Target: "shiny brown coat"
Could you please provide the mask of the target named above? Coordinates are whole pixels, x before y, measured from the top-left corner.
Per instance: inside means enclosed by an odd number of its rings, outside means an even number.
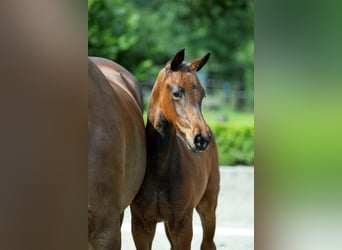
[[[114,250],[121,248],[121,236],[120,229],[124,210],[131,202],[139,189],[145,172],[146,160],[145,133],[142,112],[141,92],[133,76],[119,65],[105,59],[91,57],[88,61],[88,241],[90,249],[100,250]]]
[[[201,103],[204,96],[204,91],[196,75],[196,71],[200,70],[209,58],[209,54],[188,64],[183,63],[184,55],[184,50],[180,50],[175,56],[158,75],[156,82],[152,91],[148,114],[148,121],[146,129],[147,151],[147,168],[142,187],[131,205],[132,217],[132,230],[136,248],[140,250],[146,250],[151,248],[157,222],[164,222],[166,233],[171,244],[172,250],[187,250],[191,248],[193,211],[195,207],[201,218],[203,230],[203,238],[201,249],[216,249],[213,239],[215,231],[215,213],[219,188],[219,174],[217,150],[214,138],[201,113]]]

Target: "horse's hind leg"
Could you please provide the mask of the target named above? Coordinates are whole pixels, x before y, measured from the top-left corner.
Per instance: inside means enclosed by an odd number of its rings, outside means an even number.
[[[117,216],[107,216],[109,217],[102,219],[104,220],[98,220],[98,225],[96,225],[96,231],[94,232],[94,236],[91,243],[93,245],[93,249],[96,250],[120,250],[121,248],[121,240],[120,221],[120,217],[119,215]]]
[[[203,230],[203,238],[201,246],[201,250],[215,250],[216,248],[214,241],[214,237],[216,224],[216,217],[215,212],[217,204],[218,193],[219,189],[219,176],[218,171],[212,173],[208,182],[207,188],[201,200],[196,209],[200,216]]]

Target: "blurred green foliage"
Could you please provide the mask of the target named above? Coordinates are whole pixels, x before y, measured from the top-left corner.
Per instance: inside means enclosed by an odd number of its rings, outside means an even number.
[[[210,126],[215,136],[218,149],[219,159],[220,165],[254,165],[254,124],[247,125],[247,124],[244,125],[220,124]]]
[[[88,55],[104,57],[118,62],[132,72],[141,83],[151,86],[158,72],[173,55],[177,51],[182,48],[186,48],[186,58],[192,59],[202,56],[209,50],[212,54],[210,61],[203,70],[207,72],[208,77],[215,80],[217,89],[224,81],[228,81],[239,90],[246,90],[253,91],[254,41],[253,27],[254,11],[254,0],[242,0],[238,1],[232,0],[207,1],[203,0],[181,0],[177,1],[167,0],[134,0],[130,1],[118,0],[88,0]],[[243,105],[253,105],[253,93]]]

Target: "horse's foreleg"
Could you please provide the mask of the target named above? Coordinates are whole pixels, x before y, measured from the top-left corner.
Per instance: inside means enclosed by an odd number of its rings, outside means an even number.
[[[215,228],[216,224],[215,211],[209,208],[205,208],[205,206],[200,206],[200,205],[196,208],[200,216],[203,230],[203,238],[201,246],[201,250],[215,250],[216,248],[214,241]]]
[[[218,170],[215,174],[215,171],[210,177],[208,183],[207,188],[201,200],[196,209],[200,216],[203,230],[203,238],[201,246],[201,250],[215,250],[216,248],[214,241],[214,237],[216,224],[216,217],[215,212],[217,204],[218,193],[219,189],[219,181]]]
[[[171,242],[171,250],[190,250],[191,248],[191,241],[193,236],[192,223],[192,211],[191,211],[181,218],[176,220],[165,222],[165,227],[167,234],[168,237]]]
[[[133,237],[135,244],[137,250],[150,250],[152,246],[152,242],[155,234],[156,222],[148,222],[143,220],[136,215],[135,215],[133,211],[131,209],[132,213],[132,231]]]
[[[167,222],[164,222],[164,228],[168,239],[171,244],[172,247],[172,240],[169,227],[168,226]]]

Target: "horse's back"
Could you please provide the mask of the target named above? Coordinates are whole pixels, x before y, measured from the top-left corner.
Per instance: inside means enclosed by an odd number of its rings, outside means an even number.
[[[143,97],[142,92],[140,86],[138,82],[135,78],[130,72],[120,65],[114,62],[104,58],[96,57],[91,57],[91,59],[101,71],[107,79],[111,85],[119,85],[131,95],[139,107],[142,113],[143,111]]]

